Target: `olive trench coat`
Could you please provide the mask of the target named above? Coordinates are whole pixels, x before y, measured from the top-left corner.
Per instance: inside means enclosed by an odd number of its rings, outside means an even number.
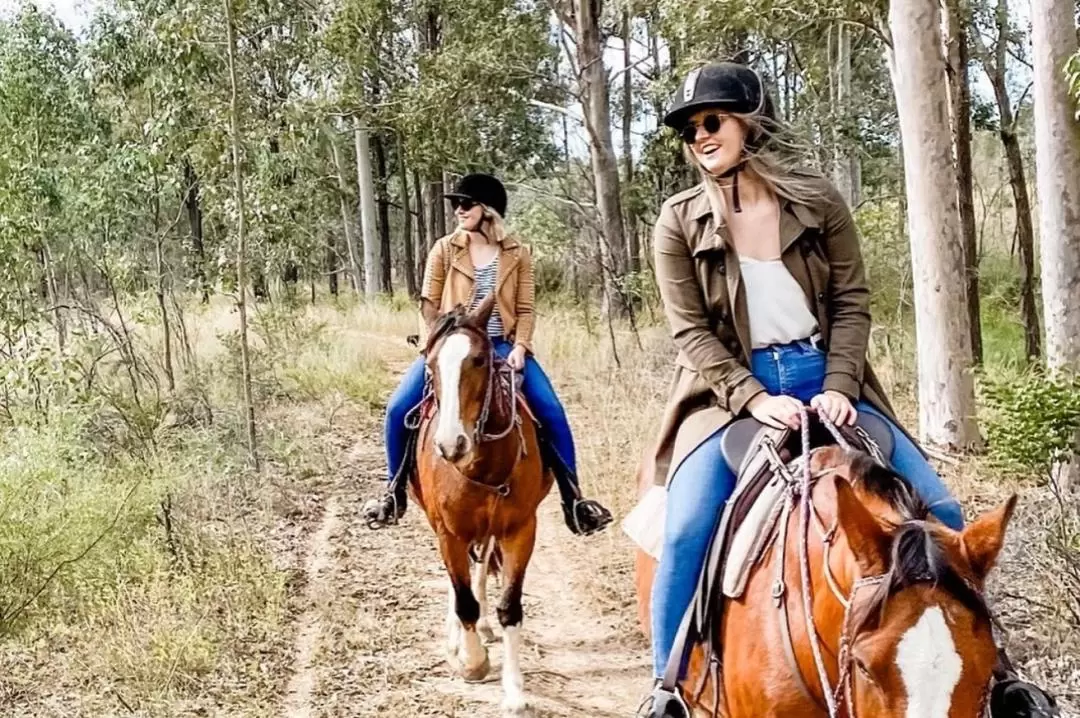
[[[739,260],[726,226],[716,227],[703,185],[698,185],[666,200],[654,230],[654,263],[660,294],[678,353],[666,408],[649,470],[655,484],[665,485],[684,458],[709,437],[739,416],[753,397],[765,389],[749,370],[751,343],[745,288],[741,281]],[[892,407],[866,358],[870,330],[869,293],[856,227],[844,200],[828,180],[821,179],[820,198],[805,205],[781,199],[780,240],[782,261],[805,293],[828,351],[824,389],[838,391],[855,401],[862,398],[896,422]]]

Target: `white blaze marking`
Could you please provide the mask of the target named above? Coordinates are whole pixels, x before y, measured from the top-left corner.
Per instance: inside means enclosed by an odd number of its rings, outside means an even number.
[[[464,334],[453,334],[444,341],[438,356],[438,368],[440,380],[439,415],[434,439],[437,445],[453,446],[458,437],[465,434],[461,419],[460,394],[460,384],[462,364],[471,351],[470,338]]]
[[[507,714],[514,715],[523,715],[527,708],[527,701],[523,688],[523,678],[520,666],[521,638],[521,625],[504,627],[503,639],[504,657],[502,676],[502,685],[504,696],[502,707]]]
[[[489,538],[486,543],[479,562],[472,567],[472,587],[480,608],[480,617],[477,624],[477,630],[482,640],[489,642],[495,639],[488,613],[489,609],[488,594],[488,563],[495,544],[494,538]]]
[[[915,624],[904,635],[898,645],[896,661],[907,691],[906,718],[948,718],[953,693],[962,673],[963,662],[955,647],[954,641],[941,608],[935,605],[927,609]]]

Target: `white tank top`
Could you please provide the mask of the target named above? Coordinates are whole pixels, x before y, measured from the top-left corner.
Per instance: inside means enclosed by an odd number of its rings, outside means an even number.
[[[811,337],[818,329],[818,324],[801,287],[780,259],[761,260],[740,256],[740,267],[746,293],[752,348],[756,349],[776,344],[786,344]]]

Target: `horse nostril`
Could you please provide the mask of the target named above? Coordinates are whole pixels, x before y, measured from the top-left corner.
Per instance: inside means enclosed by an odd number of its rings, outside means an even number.
[[[464,435],[459,435],[456,441],[455,451],[455,455],[459,458],[467,453],[469,449],[469,439]]]

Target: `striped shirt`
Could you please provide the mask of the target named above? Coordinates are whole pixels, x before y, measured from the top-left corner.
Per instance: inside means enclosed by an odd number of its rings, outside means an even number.
[[[472,304],[469,310],[474,310],[485,298],[495,290],[499,263],[499,258],[497,254],[492,261],[485,265],[474,269],[475,277],[475,289]],[[491,314],[487,328],[487,334],[491,337],[503,338],[504,334],[504,325],[496,305]]]

